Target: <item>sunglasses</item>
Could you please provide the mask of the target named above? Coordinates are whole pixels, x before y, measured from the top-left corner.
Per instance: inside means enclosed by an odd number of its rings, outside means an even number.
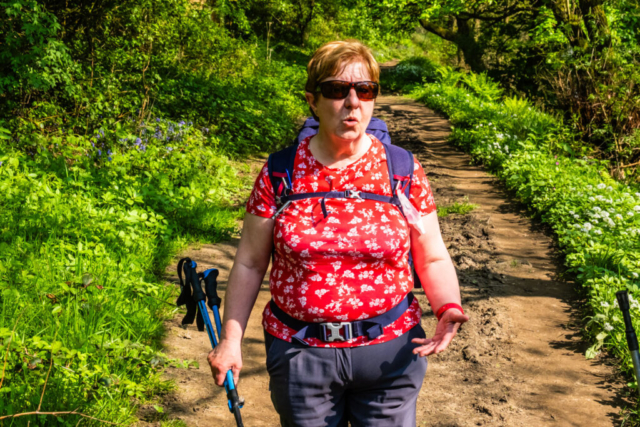
[[[369,81],[357,82],[351,82],[335,80],[333,81],[326,81],[318,84],[321,94],[328,99],[343,99],[347,97],[352,87],[355,89],[357,95],[360,100],[372,100],[376,98],[379,91],[379,87],[378,83]]]

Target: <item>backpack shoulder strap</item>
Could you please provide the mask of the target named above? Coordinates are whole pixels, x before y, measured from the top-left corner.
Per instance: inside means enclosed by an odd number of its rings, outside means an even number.
[[[393,197],[396,197],[395,190],[398,182],[402,182],[402,184],[406,197],[409,198],[411,181],[412,181],[414,168],[414,157],[411,152],[399,146],[388,144],[383,144],[386,156],[390,182]]]
[[[395,189],[399,182],[403,182],[405,196],[409,199],[411,183],[413,178],[414,166],[414,156],[409,150],[390,144],[383,144],[386,154],[390,181],[393,197],[397,197],[395,193]],[[409,258],[408,262],[411,267],[415,288],[421,288],[422,285],[413,265],[413,260],[411,252],[409,252]]]
[[[391,139],[389,135],[388,130],[386,123],[382,120],[375,117],[372,117],[370,122],[365,132],[372,134],[385,145],[391,145]]]
[[[279,202],[280,197],[287,195],[292,183],[293,170],[298,144],[294,142],[294,144],[269,155],[267,165],[269,177],[276,197],[277,204],[281,204]]]

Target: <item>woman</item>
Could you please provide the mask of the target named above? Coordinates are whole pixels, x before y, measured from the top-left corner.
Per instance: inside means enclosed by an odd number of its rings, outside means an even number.
[[[265,164],[258,177],[248,204],[241,240],[229,280],[224,313],[223,336],[219,346],[208,356],[215,382],[222,386],[226,371],[232,368],[236,381],[242,367],[241,344],[244,331],[273,251],[273,263],[270,279],[272,299],[263,312],[271,397],[283,426],[325,426],[368,425],[415,426],[416,402],[426,369],[426,355],[443,351],[468,317],[462,311],[456,274],[440,233],[433,196],[421,165],[415,161],[407,208],[357,196],[366,193],[393,197],[384,146],[372,135],[365,133],[374,109],[374,100],[378,93],[379,68],[369,49],[355,40],[328,43],[317,50],[307,66],[306,100],[320,125],[318,134],[306,138],[297,146],[292,176],[281,179],[285,187],[291,186],[293,194],[340,191],[356,196],[340,198],[304,198],[279,207],[272,182]],[[439,319],[434,337],[427,339],[420,324],[421,308],[410,292],[413,286],[408,256],[409,250],[429,301]],[[406,220],[411,217],[409,210],[417,215],[413,225]]]

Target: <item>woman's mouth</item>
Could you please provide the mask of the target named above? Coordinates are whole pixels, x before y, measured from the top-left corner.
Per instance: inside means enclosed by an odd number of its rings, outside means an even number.
[[[358,120],[354,118],[346,118],[348,119],[344,119],[343,121],[345,124],[353,126],[357,124],[358,122]]]

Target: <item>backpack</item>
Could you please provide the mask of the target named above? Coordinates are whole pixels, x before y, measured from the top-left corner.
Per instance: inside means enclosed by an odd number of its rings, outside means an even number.
[[[326,198],[361,198],[394,204],[403,212],[399,199],[395,193],[395,189],[402,183],[402,188],[407,198],[409,198],[411,181],[413,177],[414,165],[414,158],[412,153],[404,148],[392,145],[385,122],[373,117],[365,132],[373,135],[381,141],[385,150],[392,193],[391,197],[378,194],[352,190],[291,194],[292,179],[295,156],[299,143],[307,137],[318,132],[319,124],[314,118],[310,117],[305,122],[291,145],[270,155],[268,159],[268,172],[275,194],[277,209],[276,216],[293,201],[316,197],[321,198],[321,206],[324,217],[328,215],[325,205]],[[414,288],[421,288],[419,277],[415,274],[411,253],[409,251],[409,263],[411,267],[414,280]]]

